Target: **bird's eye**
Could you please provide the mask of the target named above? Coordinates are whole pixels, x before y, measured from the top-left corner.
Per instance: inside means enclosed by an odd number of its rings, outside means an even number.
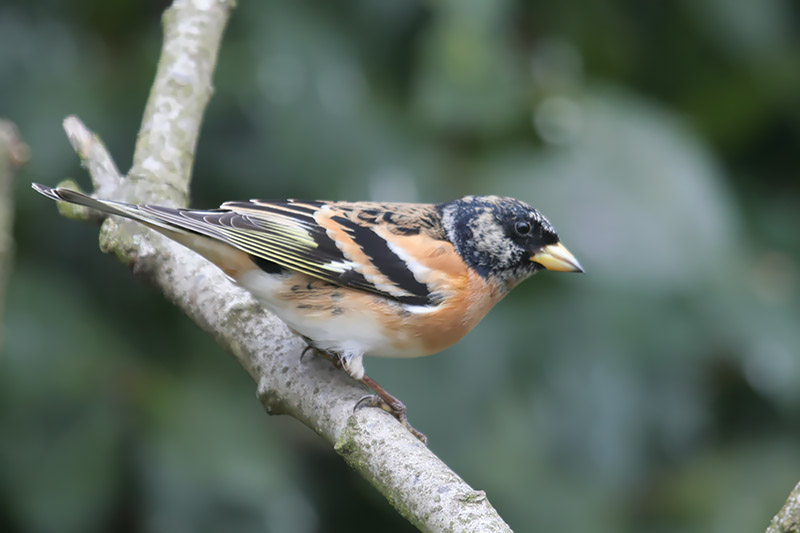
[[[514,229],[516,233],[520,236],[526,236],[531,232],[532,228],[530,222],[526,221],[519,221],[515,223]]]

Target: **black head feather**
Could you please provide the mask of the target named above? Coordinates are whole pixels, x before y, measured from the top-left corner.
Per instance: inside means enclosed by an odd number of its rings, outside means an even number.
[[[559,242],[558,235],[549,221],[534,208],[514,198],[491,196],[469,196],[438,205],[448,237],[466,263],[484,278],[495,278],[516,284],[541,268],[529,258],[547,245]]]

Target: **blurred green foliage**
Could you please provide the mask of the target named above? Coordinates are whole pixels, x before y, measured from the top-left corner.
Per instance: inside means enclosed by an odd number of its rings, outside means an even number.
[[[723,0],[546,2],[514,0],[239,2],[227,32],[194,168],[193,205],[204,208],[235,198],[268,197],[442,201],[474,192],[513,195],[541,208],[588,271],[583,277],[543,274],[521,285],[464,342],[435,357],[406,361],[369,359],[370,374],[407,403],[413,424],[429,435],[432,449],[491,501],[516,530],[560,532],[749,532],[762,530],[800,476],[800,10],[794,1],[727,2]],[[289,418],[265,416],[247,375],[202,332],[115,261],[98,253],[94,229],[59,218],[53,205],[29,191],[31,180],[54,184],[68,176],[89,185],[60,128],[62,117],[75,112],[106,141],[121,169],[127,168],[160,48],[159,17],[167,2],[5,0],[0,6],[0,115],[16,121],[33,154],[16,183],[18,253],[6,304],[7,341],[0,357],[0,531],[408,531],[412,528],[310,431]]]

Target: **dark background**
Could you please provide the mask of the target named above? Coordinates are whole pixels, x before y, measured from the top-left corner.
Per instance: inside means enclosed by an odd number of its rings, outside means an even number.
[[[519,287],[464,341],[434,358],[366,361],[369,373],[407,403],[413,424],[429,436],[432,450],[476,488],[484,489],[503,517],[518,531],[576,532],[750,532],[763,530],[800,475],[800,8],[795,1],[655,0],[560,2],[488,0],[239,1],[226,34],[195,162],[191,203],[206,208],[230,199],[282,197],[439,202],[472,193],[516,196],[545,212],[588,272],[582,276],[543,273]],[[0,7],[0,115],[17,122],[32,154],[15,188],[17,257],[6,303],[6,342],[0,357],[0,531],[156,531],[408,531],[412,529],[312,431],[285,417],[267,417],[255,398],[255,386],[232,358],[124,266],[98,252],[95,228],[60,218],[53,204],[29,190],[31,180],[54,184],[70,176],[89,189],[89,180],[63,135],[61,119],[74,112],[104,139],[123,172],[127,169],[160,49],[163,2],[4,0]]]

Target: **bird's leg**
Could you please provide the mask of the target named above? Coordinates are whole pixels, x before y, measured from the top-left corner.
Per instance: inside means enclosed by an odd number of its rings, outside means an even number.
[[[416,437],[425,444],[427,444],[427,437],[422,433],[409,424],[407,416],[407,408],[402,402],[383,388],[367,375],[363,375],[359,382],[375,392],[374,394],[365,395],[356,402],[353,412],[364,406],[377,407],[381,408],[391,414]],[[343,358],[335,353],[331,353],[308,344],[301,354],[301,360],[308,352],[312,352],[329,360],[337,368],[347,371]]]
[[[373,407],[380,407],[391,414],[405,427],[424,444],[427,444],[427,438],[424,434],[417,430],[408,422],[406,406],[397,398],[391,394],[378,384],[366,374],[359,381],[363,384],[376,393],[374,394],[366,395],[359,400],[354,407],[354,411],[366,405]]]

